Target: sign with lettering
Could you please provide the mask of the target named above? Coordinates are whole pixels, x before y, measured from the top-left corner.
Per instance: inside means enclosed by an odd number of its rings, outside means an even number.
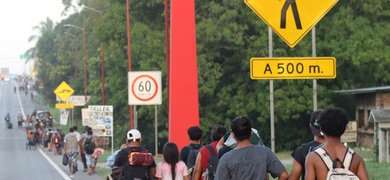
[[[128,101],[129,105],[154,105],[161,104],[162,102],[162,95],[161,76],[161,72],[159,71],[146,71],[144,72],[140,71],[136,72],[132,71],[133,72],[128,72],[128,86],[129,84]]]
[[[257,80],[258,79],[332,79],[336,77],[336,59],[333,57],[312,57],[308,58],[304,57],[298,57],[294,58],[252,58],[250,61],[250,71],[251,79]]]
[[[66,101],[66,103],[70,104],[74,104],[74,106],[83,106],[87,103],[85,101],[85,97],[84,95],[81,95],[77,96],[70,96]],[[88,102],[91,96],[87,96],[87,102]]]
[[[83,114],[87,113],[89,115],[83,116],[83,126],[87,126],[91,127],[96,135],[101,136],[112,136],[113,134],[113,106],[93,105],[89,106],[88,105],[88,109],[83,111]]]

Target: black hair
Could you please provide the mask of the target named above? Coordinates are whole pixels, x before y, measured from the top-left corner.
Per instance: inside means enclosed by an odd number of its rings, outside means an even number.
[[[93,133],[93,131],[89,130],[88,130],[87,134],[90,135],[94,134]]]
[[[74,128],[72,126],[70,129],[69,127],[69,132],[74,132]]]
[[[78,127],[77,126],[73,126],[74,131],[77,131],[78,129]]]
[[[251,119],[245,116],[239,116],[234,119],[233,120],[231,126],[232,131],[234,134],[237,141],[242,141],[246,139],[249,139],[251,135]]]
[[[322,113],[320,118],[318,121],[320,127],[322,132],[328,136],[337,137],[341,137],[341,135],[345,132],[349,119],[347,114],[344,110],[340,108],[335,107],[333,108],[328,108]]]
[[[224,136],[226,132],[226,128],[222,125],[218,125],[220,124],[216,125],[215,125],[213,129],[211,137],[212,141],[218,141]]]
[[[171,165],[171,169],[172,179],[175,179],[176,174],[175,171],[176,164],[179,162],[179,153],[178,148],[176,144],[172,142],[168,142],[164,145],[163,149],[163,153],[164,161]]]
[[[200,128],[197,126],[194,126],[190,127],[187,131],[188,135],[191,140],[200,140],[202,136],[202,132]]]

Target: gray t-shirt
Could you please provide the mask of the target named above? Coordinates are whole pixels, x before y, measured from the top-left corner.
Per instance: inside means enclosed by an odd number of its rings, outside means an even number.
[[[262,180],[266,179],[266,174],[270,173],[273,178],[279,177],[285,170],[285,167],[272,151],[269,148],[261,146],[256,146],[252,145],[244,148],[235,149],[223,155],[219,161],[216,174],[215,180],[240,180],[244,179],[257,180]]]

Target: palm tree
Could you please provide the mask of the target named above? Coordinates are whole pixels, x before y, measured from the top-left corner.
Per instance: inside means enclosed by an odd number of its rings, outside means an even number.
[[[32,42],[34,41],[36,42],[35,47],[33,47],[27,50],[24,54],[25,58],[26,56],[27,58],[25,62],[26,64],[32,60],[36,59],[37,61],[38,59],[37,55],[39,51],[38,46],[39,39],[45,34],[49,34],[55,31],[54,30],[55,25],[53,21],[48,17],[47,16],[46,21],[44,21],[40,22],[39,25],[33,27],[32,29],[34,30],[38,30],[40,34],[32,35],[28,38],[28,42]],[[35,62],[34,67],[35,69],[38,63],[36,63]]]

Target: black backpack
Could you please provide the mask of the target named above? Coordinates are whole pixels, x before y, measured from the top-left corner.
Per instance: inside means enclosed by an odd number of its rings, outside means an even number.
[[[125,180],[153,180],[155,179],[154,175],[150,173],[149,166],[139,165],[130,165],[129,161],[126,161],[123,167],[122,172],[122,179]],[[130,157],[132,152],[147,152],[143,149],[144,150],[140,151],[135,148],[126,148],[125,151],[127,155],[128,153],[128,157]]]
[[[204,178],[204,180],[214,180],[215,175],[216,173],[217,167],[219,160],[219,158],[213,147],[210,145],[206,145],[207,148],[211,154],[212,155],[208,158],[208,162]]]
[[[189,148],[189,152],[187,158],[187,165],[186,163],[190,177],[192,177],[194,171],[196,159],[200,149],[203,146],[199,145],[195,146],[195,147],[191,145],[186,146]]]
[[[86,152],[86,154],[93,154],[95,147],[93,146],[95,146],[93,142],[92,143],[92,138],[87,138],[85,139],[84,148]]]

